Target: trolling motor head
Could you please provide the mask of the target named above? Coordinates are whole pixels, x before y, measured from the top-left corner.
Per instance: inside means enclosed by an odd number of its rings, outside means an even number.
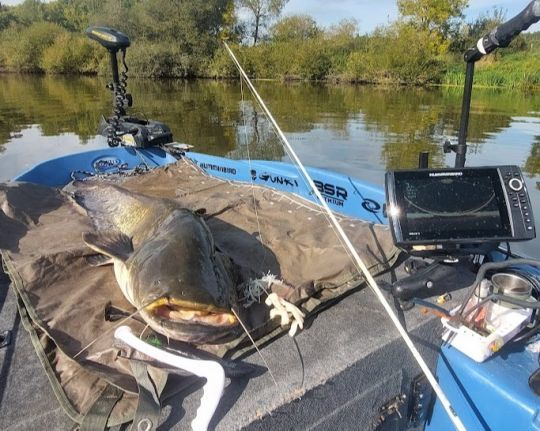
[[[126,48],[130,46],[130,41],[127,35],[114,29],[106,27],[90,27],[86,30],[86,34],[89,38],[98,42],[107,49],[112,52],[116,52],[121,49],[125,50]]]
[[[86,35],[91,39],[96,41],[109,51],[113,82],[106,85],[113,93],[113,114],[109,119],[102,118],[97,133],[107,137],[108,146],[114,147],[120,144],[139,147],[148,147],[172,143],[172,134],[169,127],[163,123],[151,120],[141,119],[127,115],[126,110],[134,104],[131,94],[127,93],[127,75],[128,69],[125,59],[127,49],[130,45],[130,40],[126,34],[111,28],[91,26],[86,31]],[[120,50],[122,54],[122,62],[124,70],[120,75],[118,69],[117,54]]]

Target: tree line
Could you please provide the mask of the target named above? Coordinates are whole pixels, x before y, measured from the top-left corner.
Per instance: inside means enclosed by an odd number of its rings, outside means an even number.
[[[346,20],[329,27],[322,27],[309,15],[279,17],[287,0],[58,0],[45,3],[39,0],[27,0],[16,6],[0,5],[0,70],[39,73],[107,74],[106,50],[84,37],[84,30],[90,25],[107,25],[118,29],[131,36],[132,46],[127,53],[130,72],[135,76],[230,78],[238,75],[220,43],[220,39],[227,39],[250,75],[257,78],[320,80],[371,83],[434,84],[460,84],[462,80],[462,52],[479,38],[505,19],[503,10],[494,9],[470,22],[465,21],[463,13],[469,0],[397,0],[399,16],[396,21],[377,28],[369,34],[361,34],[357,21]],[[479,65],[479,80],[486,85],[540,86],[540,58],[529,53],[540,51],[539,34],[525,34],[516,39],[510,49],[498,53]]]

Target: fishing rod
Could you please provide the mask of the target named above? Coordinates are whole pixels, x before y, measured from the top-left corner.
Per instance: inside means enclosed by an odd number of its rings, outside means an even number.
[[[275,129],[282,142],[290,156],[296,164],[304,178],[328,216],[342,242],[352,257],[357,269],[365,278],[405,342],[411,353],[423,372],[455,427],[459,431],[466,431],[465,427],[426,363],[417,349],[385,296],[358,253],[320,192],[298,156],[288,141],[281,129],[227,43],[223,41],[225,48],[233,61],[239,72]]]

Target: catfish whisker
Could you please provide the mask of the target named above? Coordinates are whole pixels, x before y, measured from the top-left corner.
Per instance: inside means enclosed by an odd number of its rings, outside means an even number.
[[[139,337],[141,340],[145,332],[149,327],[149,324],[147,324],[140,334]]]
[[[237,319],[250,340],[256,350],[261,358],[269,373],[276,387],[278,387],[278,384],[275,378],[269,365],[259,349],[256,344],[248,330],[240,318],[238,314],[234,309],[235,308],[231,308],[231,310]]]
[[[109,334],[134,316],[139,313],[144,309],[156,302],[164,298],[162,297],[155,299],[148,303],[142,306],[126,317],[120,320],[111,327],[104,332],[79,351],[76,355],[73,356],[73,359],[77,358],[81,354],[89,348],[99,340],[105,336]]]

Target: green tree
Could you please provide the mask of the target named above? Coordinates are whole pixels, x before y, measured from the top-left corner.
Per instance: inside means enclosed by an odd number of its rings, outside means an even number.
[[[4,62],[6,67],[11,70],[26,72],[42,72],[41,61],[42,55],[45,50],[54,43],[57,36],[67,31],[56,24],[41,21],[33,23],[29,26],[21,27],[22,26],[11,27],[2,33],[2,40],[0,40],[0,51],[5,55]]]
[[[47,16],[47,20],[60,24],[70,31],[81,33],[88,27],[90,19],[101,11],[105,6],[106,0],[56,0],[58,1],[48,3],[46,11]]]
[[[481,14],[474,20],[462,26],[459,32],[455,34],[450,47],[451,51],[462,53],[467,49],[476,45],[477,41],[486,34],[490,32],[495,27],[504,22],[505,18],[505,13],[503,9],[495,7],[489,11]]]
[[[468,0],[398,0],[398,9],[401,15],[406,18],[411,25],[423,31],[429,32],[433,38],[437,38],[437,42],[440,51],[445,51],[449,46],[448,38],[455,28],[457,21],[463,17],[463,10],[468,6]]]
[[[321,29],[317,25],[316,21],[311,17],[307,15],[294,15],[292,16],[286,17],[280,20],[273,25],[270,30],[272,40],[281,42],[288,41],[295,41],[311,39],[317,36],[321,33]]]
[[[29,25],[36,22],[44,21],[46,5],[40,0],[25,0],[24,2],[13,9],[16,17],[19,22],[26,25]]]
[[[278,17],[288,0],[238,0],[240,8],[245,8],[252,15],[253,41],[253,45],[256,45],[259,38],[261,29],[267,27],[272,19]]]
[[[226,39],[232,42],[239,42],[243,37],[245,33],[245,26],[239,22],[236,12],[235,4],[234,0],[229,0],[226,6],[225,10],[223,14],[223,21],[221,29],[220,36],[224,39]]]
[[[5,29],[9,27],[12,23],[16,23],[17,21],[16,17],[13,12],[11,8],[5,6],[0,3],[0,32]]]

